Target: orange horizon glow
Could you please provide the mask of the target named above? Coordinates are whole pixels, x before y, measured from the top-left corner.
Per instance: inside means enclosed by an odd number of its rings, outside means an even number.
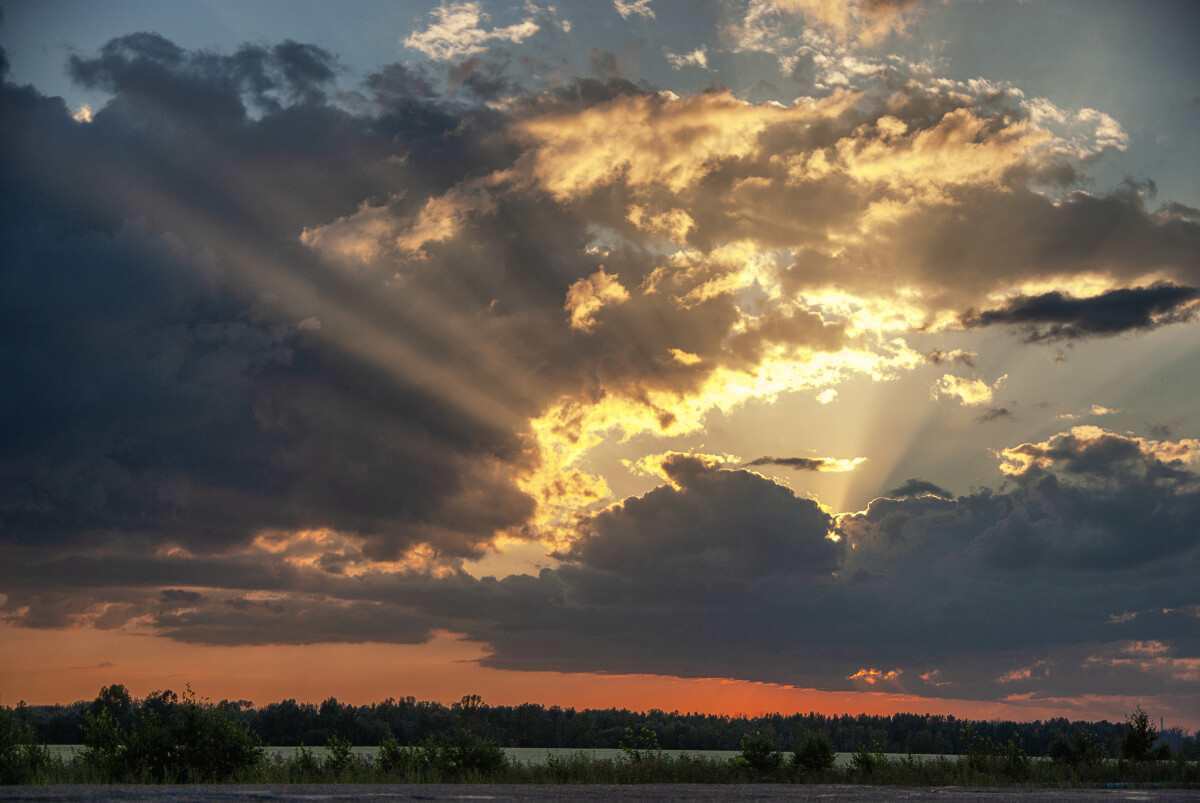
[[[1150,705],[1172,725],[1180,725],[1190,732],[1200,728],[1200,717],[1143,699],[1078,697],[1043,702],[1026,700],[982,701],[928,697],[900,692],[826,691],[738,679],[503,670],[480,665],[487,654],[485,646],[448,632],[438,632],[428,643],[411,645],[381,643],[224,646],[188,644],[154,636],[87,628],[72,630],[68,640],[61,631],[23,629],[0,624],[0,638],[7,660],[0,667],[0,705],[53,705],[93,699],[104,685],[121,683],[138,699],[156,690],[191,688],[201,699],[249,700],[259,706],[287,699],[315,703],[333,697],[347,704],[363,705],[406,696],[449,704],[468,694],[479,694],[488,705],[540,704],[549,707],[672,711],[734,717],[802,713],[837,715],[943,714],[963,719],[1029,721],[1056,718],[1120,721],[1135,704]]]

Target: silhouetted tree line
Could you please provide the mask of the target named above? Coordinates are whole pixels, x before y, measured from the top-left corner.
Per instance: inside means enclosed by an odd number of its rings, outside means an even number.
[[[623,709],[576,709],[527,703],[515,706],[489,706],[476,694],[449,705],[407,697],[358,706],[342,703],[332,697],[317,705],[289,699],[255,708],[249,701],[222,700],[205,706],[222,713],[264,744],[273,746],[326,745],[332,738],[363,746],[379,746],[391,736],[401,745],[416,745],[432,739],[450,742],[462,731],[506,747],[619,748],[628,729],[652,737],[659,748],[670,750],[741,750],[746,737],[756,733],[780,750],[799,748],[808,734],[822,734],[838,752],[850,753],[867,749],[885,753],[966,755],[978,739],[997,745],[1013,744],[1032,757],[1044,755],[1118,757],[1129,726],[1127,722],[1073,722],[1063,718],[1030,722],[963,720],[950,715],[916,714],[827,716],[815,713],[748,717],[660,711],[636,712]],[[13,725],[45,744],[82,744],[87,731],[88,718],[108,717],[116,728],[130,729],[144,707],[160,705],[166,692],[155,692],[143,700],[133,698],[123,685],[105,686],[95,700],[62,705],[20,706],[10,710]],[[1158,745],[1170,745],[1170,753],[1200,761],[1200,732],[1188,736],[1178,727],[1155,733]]]

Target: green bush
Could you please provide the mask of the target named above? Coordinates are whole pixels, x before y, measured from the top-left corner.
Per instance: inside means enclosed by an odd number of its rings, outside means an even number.
[[[868,743],[864,740],[851,758],[850,767],[855,777],[861,781],[870,781],[882,770],[887,768],[888,762],[877,742]]]
[[[414,749],[401,746],[394,736],[390,731],[380,744],[375,761],[375,767],[378,772],[388,776],[396,776],[403,777],[408,776],[416,769],[417,759]]]
[[[322,766],[323,774],[332,780],[340,780],[352,767],[356,762],[349,740],[334,735],[327,738],[326,743],[326,753]]]
[[[648,758],[660,757],[661,753],[657,733],[646,725],[642,725],[636,732],[632,726],[626,726],[619,742],[619,746],[631,760],[636,763]]]
[[[53,762],[46,746],[37,743],[33,729],[29,726],[22,727],[18,726],[18,718],[10,709],[0,709],[0,784],[28,784],[38,782]]]
[[[125,774],[125,753],[127,749],[127,735],[123,733],[116,718],[110,710],[106,708],[85,712],[83,762],[95,779],[101,782],[116,782]]]
[[[806,774],[815,774],[827,772],[834,767],[836,760],[836,753],[835,748],[831,740],[821,732],[810,731],[806,734],[803,743],[793,751],[793,764],[796,769]]]
[[[779,769],[782,763],[782,754],[776,749],[776,745],[766,736],[759,731],[755,731],[742,737],[740,746],[741,752],[740,759],[748,769],[755,773],[760,774],[773,772]]]
[[[449,770],[458,774],[469,773],[484,775],[498,772],[507,765],[507,757],[503,749],[496,742],[479,737],[461,728],[456,734],[455,740],[447,749]]]
[[[189,688],[182,701],[170,690],[152,693],[142,702],[127,729],[120,722],[121,707],[111,705],[112,695],[108,686],[85,716],[83,761],[93,779],[102,782],[211,782],[228,780],[251,769],[263,756],[263,747],[260,740],[221,709],[197,702]]]

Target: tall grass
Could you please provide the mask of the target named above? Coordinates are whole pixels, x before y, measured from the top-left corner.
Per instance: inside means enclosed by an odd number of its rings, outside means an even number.
[[[310,783],[411,784],[436,783],[567,784],[741,783],[745,782],[861,784],[908,786],[1016,786],[1071,787],[1115,784],[1150,785],[1189,789],[1200,789],[1200,766],[1182,760],[1158,761],[1096,760],[1085,763],[1031,759],[1014,751],[953,757],[890,756],[864,748],[842,766],[813,760],[815,750],[781,753],[750,745],[751,750],[733,758],[670,753],[644,748],[616,758],[601,758],[584,753],[548,755],[544,763],[532,764],[507,757],[497,745],[465,732],[448,741],[432,739],[406,747],[389,738],[374,755],[353,752],[348,742],[332,739],[322,751],[302,747],[290,754],[262,752],[249,762],[211,780],[235,783]],[[60,757],[41,747],[34,761],[19,765],[16,774],[5,775],[6,783],[47,784],[96,783],[168,783],[196,781],[194,773],[168,771],[163,774],[127,763],[115,772],[88,759],[86,752]]]

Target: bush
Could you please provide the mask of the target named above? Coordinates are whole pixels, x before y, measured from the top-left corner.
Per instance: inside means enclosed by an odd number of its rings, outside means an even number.
[[[631,760],[636,763],[640,762],[644,759],[661,755],[661,750],[658,740],[657,733],[646,725],[642,725],[636,732],[632,726],[626,726],[619,742],[619,746]]]
[[[316,758],[312,750],[300,745],[293,756],[292,760],[288,765],[288,780],[301,783],[318,781],[320,777],[321,769],[321,764]]]
[[[767,773],[775,771],[782,765],[782,755],[771,740],[759,731],[755,731],[742,737],[740,746],[741,752],[740,760],[751,770],[756,773]]]
[[[499,772],[507,763],[507,757],[503,749],[495,742],[475,735],[461,728],[457,733],[454,743],[448,748],[449,769],[453,772],[487,774]]]
[[[401,746],[392,733],[389,732],[380,744],[375,763],[377,771],[386,775],[395,776],[406,776],[412,772],[416,765],[416,759],[413,749]]]
[[[115,782],[125,774],[126,735],[122,731],[115,716],[107,708],[100,708],[98,712],[94,710],[85,712],[83,761],[85,765],[100,782]]]
[[[864,741],[860,743],[859,747],[852,757],[850,764],[853,773],[861,780],[870,780],[880,770],[886,767],[888,762],[877,742],[868,743]]]
[[[228,780],[250,769],[262,758],[263,748],[260,740],[221,709],[197,702],[189,689],[181,703],[176,693],[169,691],[151,693],[140,705],[128,731],[119,723],[120,707],[111,704],[110,686],[85,714],[83,762],[95,779],[104,782],[132,781],[139,782],[211,782]]]
[[[809,731],[805,736],[803,743],[793,751],[793,765],[799,770],[807,774],[813,774],[827,772],[834,767],[836,760],[836,751],[833,743],[827,736],[820,732]]]
[[[42,774],[53,762],[46,746],[38,744],[31,726],[19,727],[12,711],[8,709],[0,709],[0,784],[28,784],[37,782]]]
[[[326,776],[334,780],[340,779],[355,763],[355,758],[349,740],[334,735],[328,737],[326,741],[326,754],[322,764],[322,770]]]

